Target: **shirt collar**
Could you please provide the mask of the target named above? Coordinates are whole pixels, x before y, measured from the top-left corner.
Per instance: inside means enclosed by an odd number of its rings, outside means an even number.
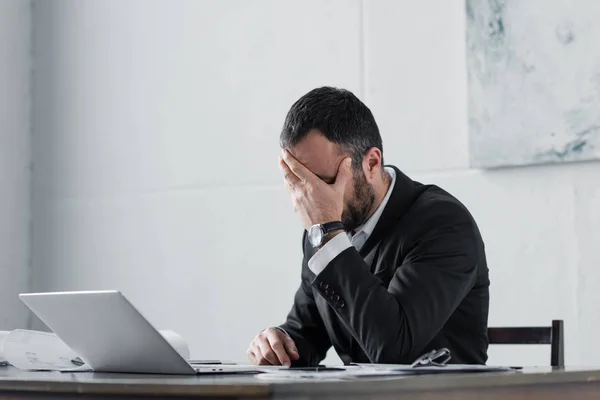
[[[388,202],[390,197],[393,190],[396,179],[396,173],[394,169],[389,167],[385,167],[384,170],[392,177],[392,181],[390,185],[384,198],[376,210],[370,218],[362,225],[355,230],[354,236],[358,235],[359,233],[364,232],[365,236],[365,241],[370,236],[378,222]]]

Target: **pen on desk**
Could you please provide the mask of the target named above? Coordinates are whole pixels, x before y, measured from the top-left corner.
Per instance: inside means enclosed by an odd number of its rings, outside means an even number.
[[[71,361],[72,363],[78,366],[81,366],[85,364],[81,359],[82,358],[77,357],[73,359],[71,359]]]
[[[346,370],[343,368],[333,367],[321,366],[317,366],[315,367],[290,367],[289,370],[310,371],[316,372],[331,371],[342,371]]]

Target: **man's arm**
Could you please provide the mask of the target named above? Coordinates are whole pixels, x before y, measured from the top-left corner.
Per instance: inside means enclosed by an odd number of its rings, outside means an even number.
[[[372,363],[411,363],[439,331],[474,284],[477,268],[477,240],[476,228],[468,213],[455,204],[441,205],[445,209],[439,218],[429,218],[426,223],[429,227],[396,271],[386,289],[378,278],[371,274],[370,269],[354,247],[348,247],[327,264],[311,284],[328,302],[340,320],[349,330]]]
[[[313,278],[304,259],[302,267],[302,281],[300,287],[296,293],[293,306],[287,317],[286,322],[279,327],[291,337],[296,344],[300,358],[296,361],[291,362],[295,366],[311,366],[318,365],[325,357],[327,352],[331,345],[328,335],[314,300],[313,293],[310,283]],[[303,250],[305,253],[306,247],[306,231],[303,237]]]

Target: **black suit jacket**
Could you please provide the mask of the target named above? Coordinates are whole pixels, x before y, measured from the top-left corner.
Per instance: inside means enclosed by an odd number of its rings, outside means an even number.
[[[301,284],[286,322],[280,327],[288,333],[298,346],[300,358],[295,365],[316,365],[324,358],[329,348],[333,345],[343,362],[382,363],[410,363],[427,351],[447,347],[451,352],[451,362],[481,364],[486,363],[488,346],[487,329],[489,298],[489,280],[483,241],[475,221],[467,209],[454,197],[437,186],[421,184],[413,181],[393,166],[396,172],[396,181],[390,198],[373,232],[359,252],[353,246],[340,253],[317,277],[308,267],[308,261],[316,251],[307,241],[305,232],[303,239],[304,258],[302,263]]]

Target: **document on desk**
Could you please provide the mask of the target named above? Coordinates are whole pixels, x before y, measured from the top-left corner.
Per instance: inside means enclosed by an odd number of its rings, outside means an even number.
[[[3,349],[3,344],[4,340],[8,334],[11,332],[5,331],[0,331],[0,366],[7,365],[7,362],[4,356]]]
[[[268,374],[264,374],[256,375],[256,379],[274,381],[313,380],[328,380],[339,381],[373,377],[392,377],[431,374],[456,373],[495,372],[503,372],[514,371],[514,369],[507,367],[503,367],[479,365],[460,365],[460,364],[441,366],[427,366],[413,367],[410,365],[386,364],[353,364],[353,365],[337,367],[320,371],[298,370],[293,369],[272,371]]]
[[[77,366],[71,361],[78,356],[53,333],[37,331],[23,330],[18,329],[11,332],[4,338],[3,349],[4,356],[8,363],[19,369],[34,370],[71,371],[90,370],[85,366]]]
[[[510,367],[494,366],[471,364],[459,364],[435,365],[419,366],[415,367],[410,365],[394,364],[355,364],[364,370],[369,371],[374,374],[378,373],[403,374],[411,375],[422,374],[464,373],[489,372],[505,372],[514,371],[514,369]]]
[[[304,370],[293,370],[295,369],[271,371],[269,374],[261,374],[254,376],[258,379],[272,381],[288,381],[307,380],[330,381],[340,381],[355,380],[363,378],[376,377],[375,378],[405,376],[410,375],[402,370],[395,369],[365,368],[350,365],[350,366],[335,367],[330,370],[320,370],[316,371]]]
[[[262,380],[275,381],[313,380],[338,381],[355,379],[360,376],[372,375],[368,370],[364,370],[357,366],[335,366],[335,367],[320,369],[288,369],[272,370],[266,373],[255,375],[255,378]]]

